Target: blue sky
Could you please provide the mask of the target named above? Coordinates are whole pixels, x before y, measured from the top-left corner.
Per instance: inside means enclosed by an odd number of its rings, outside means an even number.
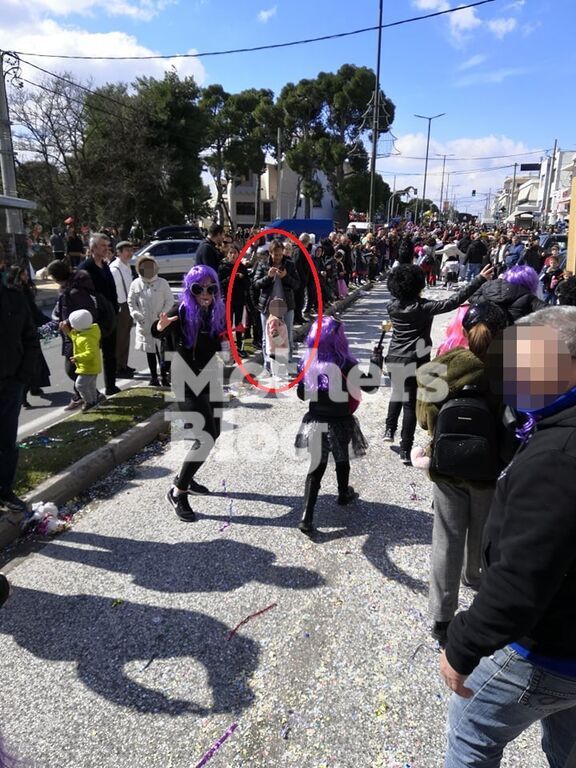
[[[421,186],[427,124],[413,115],[447,114],[433,122],[428,187],[433,197],[439,198],[442,162],[436,155],[448,154],[446,169],[451,172],[451,195],[474,211],[483,194],[498,187],[514,161],[539,161],[539,150],[550,149],[556,137],[563,149],[576,148],[574,107],[568,94],[576,67],[575,31],[576,3],[572,0],[499,0],[480,7],[383,31],[381,87],[397,106],[392,137],[381,139],[378,154],[394,156],[378,160],[378,167],[389,184]],[[24,51],[115,56],[217,50],[299,39],[376,25],[378,16],[378,0],[357,0],[354,4],[327,0],[112,0],[3,0],[0,21],[0,48]],[[47,59],[29,59],[53,71],[68,71],[97,83],[132,79],[139,74],[161,76],[164,69],[173,65],[183,74],[193,74],[202,85],[218,82],[231,92],[249,87],[268,87],[278,93],[286,82],[314,76],[321,70],[333,71],[346,62],[374,67],[376,55],[376,31],[348,38],[271,51],[200,59],[157,62],[78,62]],[[384,23],[458,6],[455,0],[384,0]],[[498,155],[515,155],[519,157],[475,160]],[[38,80],[38,73],[27,70],[28,79]],[[477,190],[476,202],[470,198],[472,188]]]

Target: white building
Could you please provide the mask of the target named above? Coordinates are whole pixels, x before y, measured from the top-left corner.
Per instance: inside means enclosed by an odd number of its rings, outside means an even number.
[[[305,204],[303,197],[298,191],[298,175],[284,164],[279,173],[278,165],[274,162],[267,162],[265,171],[260,178],[260,225],[267,225],[278,218],[292,218],[296,206],[296,218],[304,218]],[[230,214],[235,226],[249,227],[255,223],[257,190],[256,185],[259,178],[251,172],[249,176],[229,182],[225,192],[225,198]],[[310,219],[333,219],[337,203],[329,189],[327,180],[323,172],[316,172],[316,178],[322,186],[323,191],[322,200],[310,201]],[[211,203],[215,206],[216,198],[214,194]]]
[[[569,210],[571,191],[571,181],[573,176],[576,157],[576,152],[563,151],[558,149],[554,156],[549,157],[543,162],[540,177],[540,185],[538,201],[542,225],[547,226],[553,225],[558,221],[566,218]]]

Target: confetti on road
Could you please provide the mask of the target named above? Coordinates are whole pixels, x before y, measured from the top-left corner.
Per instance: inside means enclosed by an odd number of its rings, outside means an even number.
[[[236,633],[241,627],[252,619],[257,617],[274,608],[277,607],[277,603],[273,603],[261,610],[251,614],[244,619],[232,630],[227,634],[226,639],[229,641]]]
[[[202,768],[211,760],[214,755],[222,746],[225,742],[234,732],[238,727],[238,723],[236,722],[229,726],[229,728],[224,733],[212,746],[205,754],[195,768]]]

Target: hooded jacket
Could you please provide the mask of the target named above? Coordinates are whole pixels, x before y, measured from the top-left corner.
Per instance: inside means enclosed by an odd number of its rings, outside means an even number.
[[[171,288],[165,279],[158,276],[158,265],[153,257],[147,256],[138,261],[137,270],[139,277],[132,281],[128,293],[128,305],[130,313],[136,324],[135,333],[135,349],[149,353],[155,352],[156,346],[151,330],[152,326],[158,319],[161,312],[168,312],[175,304]],[[150,279],[143,278],[140,271],[143,262],[153,263],[155,267],[155,276]]]
[[[102,357],[100,347],[101,332],[98,324],[92,323],[89,328],[82,330],[70,330],[70,336],[73,347],[73,353],[76,370],[77,375],[96,375],[102,372]]]
[[[509,283],[503,279],[497,279],[484,284],[479,291],[472,296],[470,303],[478,303],[482,301],[490,301],[501,307],[507,314],[511,325],[520,318],[545,307],[547,305],[524,287],[516,284]]]
[[[73,311],[85,309],[91,312],[94,322],[98,322],[98,312],[96,304],[94,283],[88,272],[78,269],[61,288],[59,297],[52,316],[54,320],[62,321],[67,320]],[[72,355],[72,343],[70,337],[62,333],[62,354],[68,358]]]
[[[574,477],[576,473],[576,405],[539,421],[535,434],[520,450],[499,479],[484,536],[483,571],[480,590],[469,610],[457,614],[450,625],[446,652],[449,663],[460,674],[469,674],[484,657],[514,641],[536,654],[559,659],[576,660],[576,518],[574,500]]]

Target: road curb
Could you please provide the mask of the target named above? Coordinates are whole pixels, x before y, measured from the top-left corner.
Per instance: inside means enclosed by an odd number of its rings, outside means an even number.
[[[46,480],[24,497],[28,504],[39,502],[52,502],[60,507],[88,488],[105,475],[140,451],[162,433],[168,423],[164,408],[147,420],[132,427],[124,433],[112,439],[104,446],[88,454],[61,472]],[[7,547],[19,538],[24,514],[3,514],[0,518],[0,548]],[[360,298],[362,291],[370,291],[373,287],[374,283],[367,283],[334,304],[325,314],[331,315],[341,312]],[[295,332],[295,339],[300,340],[305,338],[313,321],[309,321]],[[252,360],[257,363],[259,355],[254,355]]]

